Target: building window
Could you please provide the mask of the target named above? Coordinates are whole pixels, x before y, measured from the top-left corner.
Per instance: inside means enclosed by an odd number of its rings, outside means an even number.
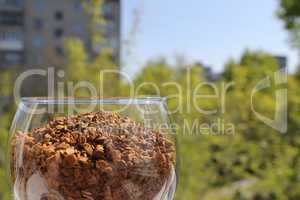
[[[58,45],[55,49],[56,54],[60,56],[63,56],[64,54],[63,48],[59,46]]]
[[[60,11],[56,11],[55,14],[55,18],[57,21],[61,21],[63,18],[63,13]]]
[[[21,13],[17,12],[4,11],[0,13],[0,24],[5,25],[22,25],[23,21],[23,15]]]
[[[37,30],[42,30],[44,26],[44,23],[42,19],[38,18],[34,20],[34,28]]]
[[[0,3],[3,4],[9,5],[12,6],[22,6],[23,4],[23,0],[0,0]]]
[[[6,53],[4,56],[4,62],[7,64],[13,65],[16,64],[20,64],[22,59],[21,54],[13,52],[8,52],[10,53]]]
[[[0,41],[20,41],[22,38],[22,34],[19,32],[11,31],[7,31],[9,32],[1,32],[0,35]]]
[[[54,34],[55,38],[61,38],[63,35],[63,30],[60,28],[58,28],[54,30]]]

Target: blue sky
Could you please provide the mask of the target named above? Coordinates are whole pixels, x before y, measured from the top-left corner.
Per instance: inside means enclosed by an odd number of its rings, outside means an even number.
[[[291,49],[288,43],[288,33],[284,30],[282,22],[274,15],[278,5],[278,0],[170,0],[123,0],[123,36],[124,40],[130,38],[128,33],[132,28],[134,23],[133,10],[137,8],[140,12],[140,21],[137,33],[132,42],[133,50],[131,54],[123,53],[124,65],[124,70],[132,75],[139,70],[147,60],[154,59],[161,56],[164,56],[171,60],[178,54],[182,54],[192,61],[199,61],[207,65],[212,67],[214,71],[220,72],[229,58],[239,58],[242,52],[247,48],[254,50],[264,50],[273,54],[286,55],[289,61],[289,71],[293,71],[298,61],[296,50]]]

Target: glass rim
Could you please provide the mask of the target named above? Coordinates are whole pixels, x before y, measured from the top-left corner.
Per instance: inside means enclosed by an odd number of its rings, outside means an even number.
[[[28,104],[88,104],[92,103],[99,104],[148,104],[159,103],[163,103],[167,102],[165,97],[155,96],[143,96],[141,97],[66,97],[62,98],[56,97],[22,97],[21,99],[21,103]]]

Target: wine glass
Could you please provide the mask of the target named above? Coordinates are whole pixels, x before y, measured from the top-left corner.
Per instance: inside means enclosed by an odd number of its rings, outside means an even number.
[[[85,99],[67,98],[63,99],[49,98],[23,98],[19,104],[10,132],[10,171],[13,189],[13,195],[16,200],[61,200],[94,199],[117,200],[121,199],[144,200],[172,200],[175,192],[177,179],[176,138],[169,119],[165,99],[158,97],[144,97],[142,98],[105,98]]]

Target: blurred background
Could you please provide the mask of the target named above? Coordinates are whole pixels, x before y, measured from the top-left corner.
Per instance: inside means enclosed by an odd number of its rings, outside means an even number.
[[[65,84],[63,89],[49,95],[47,76],[31,76],[23,81],[20,96],[59,96],[68,95],[66,83],[71,80],[73,83],[88,80],[99,90],[101,81],[105,90],[99,96],[129,96],[129,81],[112,73],[100,81],[99,71],[108,69],[121,71],[129,75],[135,86],[147,82],[155,83],[160,89],[160,94],[150,85],[143,87],[137,95],[157,95],[169,97],[176,94],[176,88],[166,88],[164,83],[170,81],[177,83],[184,89],[181,94],[168,99],[169,110],[173,110],[180,104],[184,108],[172,114],[172,118],[181,128],[178,132],[181,155],[181,172],[176,199],[232,200],[300,200],[300,67],[300,0],[254,0],[250,1],[230,0],[194,0],[182,1],[134,0],[130,1],[122,0],[0,0],[0,200],[12,199],[6,168],[7,162],[5,158],[9,128],[16,108],[14,101],[13,92],[15,80],[21,73],[30,69],[55,70],[55,83]],[[288,89],[288,120],[287,133],[282,134],[261,122],[251,110],[251,92],[258,82],[266,77],[270,77],[274,85],[274,73],[279,70],[287,73],[287,82],[279,87]],[[213,114],[205,115],[198,112],[188,95],[197,89],[197,84],[205,81],[212,83],[221,91],[222,83],[236,83],[226,93],[225,113],[220,107],[220,99],[200,99],[196,104],[203,109],[217,109]],[[271,118],[275,115],[276,102],[275,95],[278,87],[276,85],[259,92],[254,102],[257,111]],[[193,130],[188,134],[183,130],[184,122],[192,125],[195,120],[208,124],[223,123],[220,125],[234,124],[234,135],[217,134],[213,135],[199,133],[199,130]],[[201,95],[210,95],[215,94],[211,87],[202,87]],[[88,91],[80,90],[74,95],[89,96]],[[185,79],[190,76],[189,82]]]

